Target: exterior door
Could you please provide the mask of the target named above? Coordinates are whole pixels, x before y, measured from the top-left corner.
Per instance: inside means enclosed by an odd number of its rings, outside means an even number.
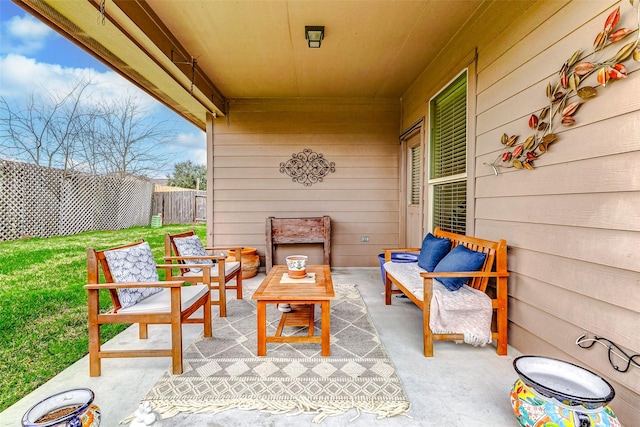
[[[421,132],[417,132],[406,140],[405,160],[406,168],[405,167],[406,175],[405,179],[406,191],[406,195],[405,242],[407,247],[420,247],[423,239],[423,230],[422,175],[422,157]]]

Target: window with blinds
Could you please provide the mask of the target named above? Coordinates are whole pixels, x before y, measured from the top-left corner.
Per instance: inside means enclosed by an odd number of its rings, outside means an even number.
[[[429,187],[432,203],[432,219],[433,227],[439,227],[447,231],[464,234],[466,229],[466,164],[467,142],[466,138],[467,110],[467,81],[466,72],[461,75],[431,101],[430,106],[431,119],[430,128],[430,158]]]
[[[430,178],[435,179],[465,173],[466,169],[466,74],[463,74],[446,89],[432,101],[431,110],[432,118],[431,159]]]
[[[466,234],[466,180],[464,181],[458,181],[444,184],[434,185],[433,190],[433,198],[434,202],[433,211],[433,219],[434,227],[437,226],[444,230],[461,234]]]
[[[419,205],[421,196],[421,181],[420,177],[421,171],[421,151],[420,146],[414,146],[410,151],[411,174],[410,193],[410,204],[415,205]]]

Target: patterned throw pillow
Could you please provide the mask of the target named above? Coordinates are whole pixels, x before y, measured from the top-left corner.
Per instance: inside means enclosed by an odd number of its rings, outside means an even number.
[[[174,242],[178,252],[179,256],[209,256],[199,238],[195,235],[194,235],[182,238],[175,238]],[[184,264],[212,264],[212,259],[194,259],[192,260],[186,260]],[[189,270],[193,273],[202,273],[202,268],[193,268]]]
[[[141,244],[125,248],[106,251],[104,253],[112,275],[113,279],[116,283],[129,282],[156,282],[159,280],[155,262],[149,245],[146,241]],[[117,290],[122,309],[131,306],[156,293],[160,292],[162,288],[158,287],[156,288],[121,288]]]

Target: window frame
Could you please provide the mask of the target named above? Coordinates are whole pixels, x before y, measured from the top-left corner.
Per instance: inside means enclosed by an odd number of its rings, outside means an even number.
[[[471,137],[475,131],[474,124],[470,119],[475,111],[475,98],[470,95],[475,92],[475,84],[469,76],[473,76],[474,64],[464,69],[442,87],[428,102],[428,148],[426,154],[427,158],[425,176],[425,185],[427,193],[427,205],[429,214],[427,216],[427,228],[432,231],[435,227],[434,220],[434,188],[439,185],[464,181],[466,186],[466,201],[465,234],[472,235],[474,231],[473,213],[475,208],[473,186],[475,148]],[[433,160],[434,116],[434,102],[462,78],[466,79],[466,112],[465,116],[466,124],[465,137],[466,141],[465,160],[465,172],[432,179]]]

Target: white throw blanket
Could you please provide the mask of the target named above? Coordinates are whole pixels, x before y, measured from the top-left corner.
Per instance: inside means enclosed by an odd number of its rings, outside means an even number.
[[[435,334],[464,334],[464,343],[483,346],[492,341],[491,334],[492,303],[490,298],[484,293],[465,285],[457,291],[449,291],[439,281],[433,280],[433,294],[430,306],[430,329]],[[423,280],[419,273],[425,271],[415,263],[400,263],[388,262],[383,265],[387,271],[398,280],[413,294],[421,301],[424,297],[424,289]]]

